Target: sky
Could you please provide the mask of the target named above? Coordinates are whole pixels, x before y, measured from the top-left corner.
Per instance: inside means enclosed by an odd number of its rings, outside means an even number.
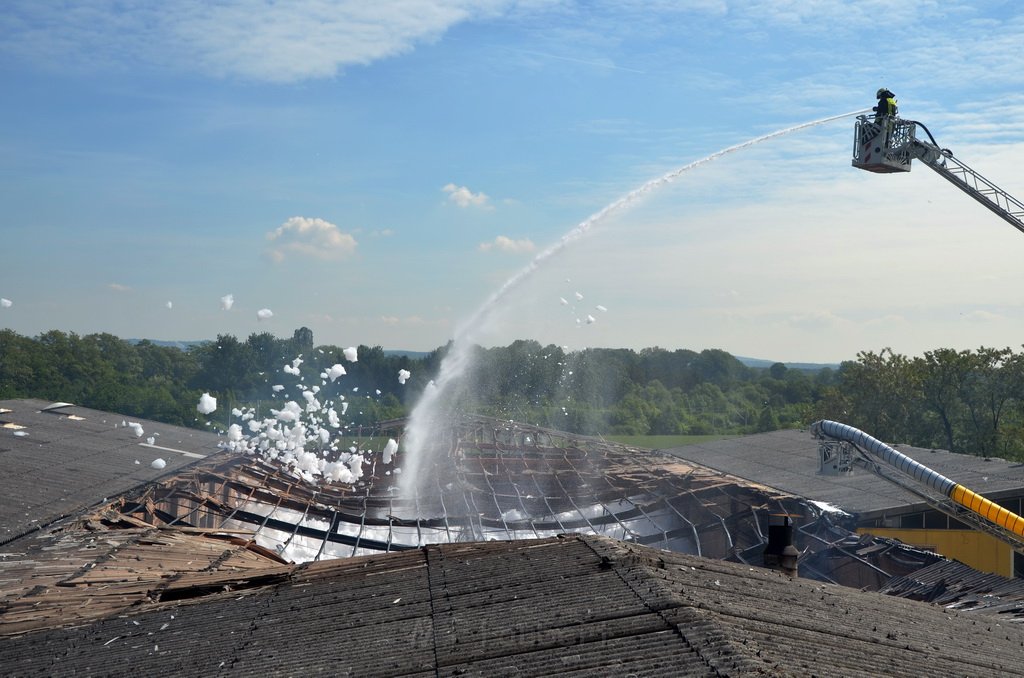
[[[694,166],[601,218],[590,218],[647,183],[736,144],[794,126],[872,107],[879,86],[895,91],[903,117],[923,122],[960,160],[1024,200],[1024,67],[1024,7],[1010,1],[750,0],[599,1],[549,0],[290,0],[64,1],[6,0],[0,13],[0,324],[28,337],[53,329],[163,340],[195,340],[312,328],[316,343],[431,351],[475,323],[484,305],[496,310],[472,336],[494,346],[525,338],[569,347],[720,348],[736,355],[783,361],[836,362],[887,347],[911,356],[936,348],[1015,347],[1024,343],[1024,236],[921,164],[908,174],[877,175],[852,169],[853,116],[801,129]],[[584,222],[584,237],[559,244]]]

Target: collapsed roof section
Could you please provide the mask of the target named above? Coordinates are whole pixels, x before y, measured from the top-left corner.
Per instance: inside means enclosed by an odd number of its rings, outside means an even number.
[[[289,562],[305,562],[412,549],[428,544],[540,538],[569,533],[595,534],[665,550],[761,565],[772,517],[790,517],[798,527],[797,544],[808,567],[806,575],[833,582],[877,589],[893,576],[905,574],[937,560],[937,556],[892,542],[854,535],[845,523],[852,517],[826,511],[797,497],[666,455],[592,438],[495,419],[475,417],[461,419],[454,427],[447,447],[423,469],[419,490],[406,497],[398,491],[394,474],[372,454],[365,477],[356,484],[312,484],[291,470],[253,456],[221,455],[112,503],[108,508],[141,525],[177,527],[243,535]],[[404,422],[389,422],[383,432],[394,434]]]

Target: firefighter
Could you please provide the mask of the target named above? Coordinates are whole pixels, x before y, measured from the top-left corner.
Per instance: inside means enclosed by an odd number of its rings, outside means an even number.
[[[896,116],[897,112],[897,107],[895,95],[889,90],[885,88],[881,88],[875,93],[879,103],[873,109],[875,112],[875,121],[880,122],[885,116]]]

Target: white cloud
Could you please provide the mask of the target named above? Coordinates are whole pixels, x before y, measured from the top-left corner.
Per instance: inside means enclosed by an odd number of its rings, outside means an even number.
[[[467,187],[463,186],[457,186],[453,183],[449,183],[441,189],[448,194],[448,200],[454,203],[461,208],[476,207],[487,209],[491,209],[489,202],[490,198],[484,192],[474,193]]]
[[[275,230],[267,234],[267,239],[274,243],[268,252],[275,261],[282,261],[288,253],[328,260],[336,260],[353,253],[358,243],[352,235],[341,232],[337,226],[322,219],[297,216],[289,219]]]
[[[479,248],[480,251],[489,251],[493,249],[515,254],[533,252],[536,248],[535,244],[529,239],[514,240],[505,236],[499,235],[491,242],[480,243]]]
[[[448,29],[460,23],[497,17],[522,4],[514,0],[391,0],[379,3],[360,0],[294,0],[272,3],[261,0],[178,0],[172,3],[123,3],[116,0],[80,0],[73,4],[16,0],[4,6],[6,17],[0,17],[0,50],[33,60],[77,65],[119,65],[140,60],[181,70],[198,70],[212,75],[282,83],[337,76],[347,66],[364,65],[411,51],[418,45],[438,40]]]

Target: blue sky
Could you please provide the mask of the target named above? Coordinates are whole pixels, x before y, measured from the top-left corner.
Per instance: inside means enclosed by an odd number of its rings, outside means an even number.
[[[1024,198],[1023,8],[1012,2],[753,1],[603,2],[475,0],[137,2],[8,0],[0,13],[0,299],[0,325],[30,336],[50,329],[160,339],[194,339],[311,327],[317,342],[427,351],[446,342],[501,285],[584,220],[648,181],[736,143],[801,123],[870,107],[879,85],[896,91],[903,116],[921,121],[962,160],[1019,198]],[[838,361],[887,346],[911,356],[938,347],[1020,346],[1024,333],[1024,237],[921,165],[908,175],[873,175],[851,169],[852,117],[778,137],[690,170],[594,225],[587,235],[548,258],[504,297],[479,342],[502,344],[520,337],[569,346],[712,348],[775,360]]]

